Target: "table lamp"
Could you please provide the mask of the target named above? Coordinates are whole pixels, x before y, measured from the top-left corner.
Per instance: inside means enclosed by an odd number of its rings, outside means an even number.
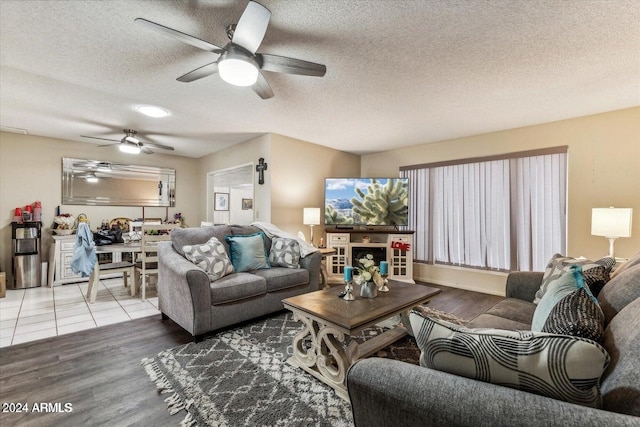
[[[311,244],[314,245],[314,231],[313,227],[316,225],[320,225],[320,208],[316,208],[310,207],[312,208],[303,208],[303,225],[309,225],[311,229],[310,240]]]
[[[597,236],[601,236],[609,239],[610,244],[609,249],[609,256],[614,258],[614,242],[616,238],[623,237],[630,237],[632,226],[632,208],[618,208],[611,207],[607,208],[592,208],[592,215],[591,234]]]

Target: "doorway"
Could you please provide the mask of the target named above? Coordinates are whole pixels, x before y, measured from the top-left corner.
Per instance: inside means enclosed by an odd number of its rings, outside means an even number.
[[[207,204],[206,215],[207,221],[216,224],[231,224],[248,225],[254,222],[254,185],[253,162],[207,173]]]

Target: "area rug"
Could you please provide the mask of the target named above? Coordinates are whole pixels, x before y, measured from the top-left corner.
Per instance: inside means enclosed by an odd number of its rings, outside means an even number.
[[[302,328],[301,323],[293,320],[291,312],[283,312],[276,315],[220,333],[197,344],[191,343],[161,352],[156,357],[143,359],[141,363],[160,393],[170,394],[166,401],[170,413],[175,414],[186,410],[181,426],[336,426],[353,426],[350,404],[336,395],[334,390],[300,369],[290,366],[286,361],[292,354],[292,339]],[[412,337],[406,337],[380,351],[375,356],[395,359],[415,364],[419,361],[419,351]],[[426,307],[427,314],[458,323],[465,320]],[[367,328],[356,338],[360,341],[382,332],[383,328]]]

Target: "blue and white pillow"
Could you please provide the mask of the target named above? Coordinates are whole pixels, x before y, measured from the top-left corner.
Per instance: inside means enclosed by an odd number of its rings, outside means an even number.
[[[197,245],[184,245],[182,249],[187,259],[204,270],[209,276],[211,281],[217,280],[229,274],[234,273],[234,268],[228,256],[224,246],[216,237],[212,237],[206,243]]]
[[[538,304],[544,295],[551,283],[557,280],[570,270],[572,265],[581,265],[583,272],[587,273],[591,269],[597,267],[603,267],[605,276],[608,278],[612,268],[616,263],[615,259],[611,257],[605,257],[595,261],[584,259],[578,259],[561,255],[556,253],[548,262],[544,272],[540,288],[537,290],[533,303]]]

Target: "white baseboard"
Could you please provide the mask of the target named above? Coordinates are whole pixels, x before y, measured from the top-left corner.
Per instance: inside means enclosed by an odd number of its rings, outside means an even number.
[[[471,291],[504,297],[506,293],[493,290],[489,290],[485,288],[475,286],[471,286],[463,284],[449,282],[444,280],[437,280],[421,277],[414,277],[416,282],[423,282],[455,288]]]

